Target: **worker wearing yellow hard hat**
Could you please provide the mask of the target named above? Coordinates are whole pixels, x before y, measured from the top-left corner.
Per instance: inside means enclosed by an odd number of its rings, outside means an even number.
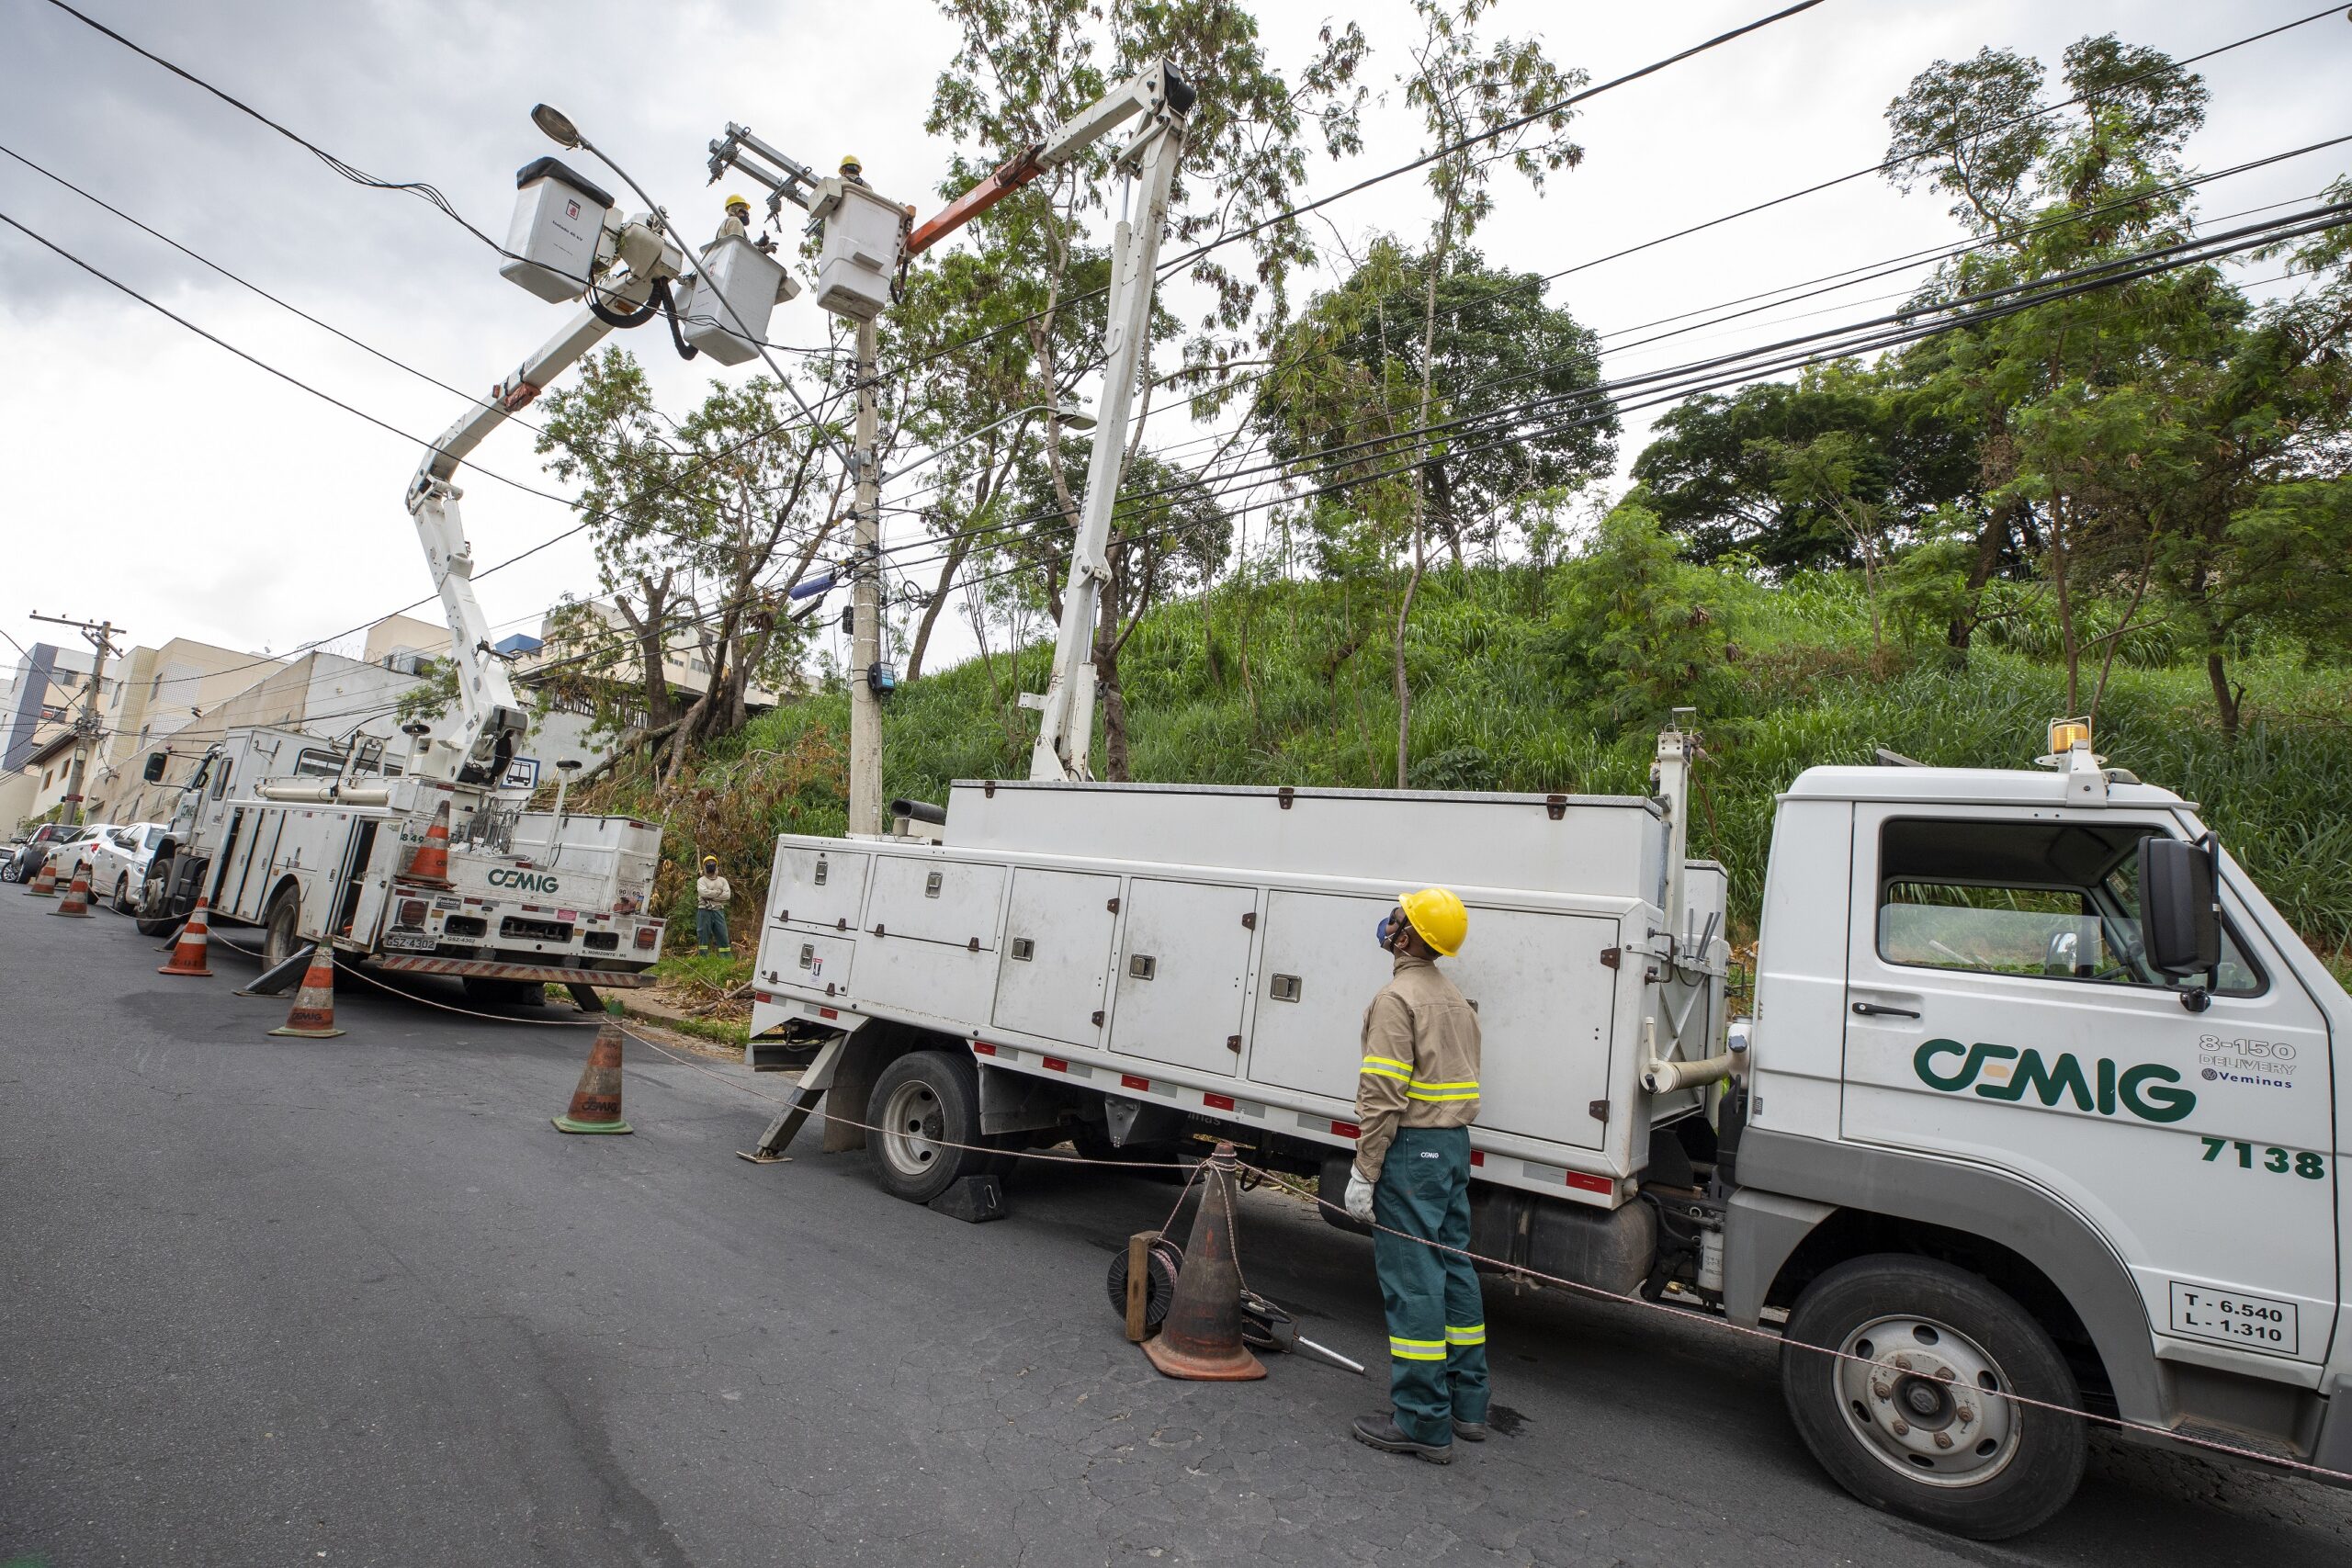
[[[1352,1435],[1375,1449],[1450,1463],[1453,1440],[1482,1441],[1487,1437],[1489,1389],[1482,1292],[1475,1269],[1464,1253],[1470,1242],[1468,1128],[1477,1120],[1481,1038],[1476,1014],[1435,961],[1457,954],[1466,937],[1469,918],[1460,897],[1443,887],[1405,893],[1379,928],[1380,945],[1394,957],[1394,978],[1374,998],[1364,1017],[1357,1103],[1358,1147],[1346,1195],[1346,1211],[1360,1222],[1374,1224],[1375,1263],[1390,1336],[1392,1410],[1356,1419]]]
[[[752,210],[748,198],[740,194],[730,193],[725,199],[725,217],[714,238],[714,243],[731,237],[747,237]]]

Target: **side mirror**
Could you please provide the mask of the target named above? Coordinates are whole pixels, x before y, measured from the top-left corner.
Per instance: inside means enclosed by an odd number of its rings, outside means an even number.
[[[2220,928],[2216,892],[2216,852],[2209,841],[2199,843],[2153,834],[2140,841],[2138,867],[2145,953],[2152,966],[2166,976],[2180,976],[2213,971],[2220,956]]]
[[[146,759],[142,774],[144,782],[151,784],[163,782],[168,761],[167,752],[150,753]]]
[[[2071,930],[2053,933],[2049,942],[2044,959],[2044,975],[2074,977],[2077,973],[2080,943],[2078,934]]]

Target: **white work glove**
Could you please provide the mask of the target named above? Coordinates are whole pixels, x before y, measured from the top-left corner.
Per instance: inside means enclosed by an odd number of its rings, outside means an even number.
[[[1374,1222],[1374,1183],[1351,1168],[1350,1179],[1346,1190],[1344,1206],[1349,1215],[1359,1222],[1369,1224]]]

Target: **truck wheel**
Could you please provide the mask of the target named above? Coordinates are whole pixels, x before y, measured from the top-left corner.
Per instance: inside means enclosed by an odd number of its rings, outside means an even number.
[[[180,924],[169,912],[168,889],[171,884],[172,861],[164,861],[159,865],[152,865],[142,884],[139,902],[132,909],[138,931],[143,936],[159,937],[170,934]]]
[[[1995,1541],[2030,1530],[2053,1516],[2073,1496],[2086,1468],[2086,1441],[2082,1419],[2003,1395],[2075,1409],[2080,1403],[2075,1381],[2048,1334],[2009,1297],[1980,1277],[1938,1260],[1877,1255],[1838,1264],[1808,1285],[1786,1325],[1780,1369],[1786,1408],[1813,1455],[1844,1488],[1871,1506],[1966,1537]]]
[[[883,1190],[910,1201],[928,1202],[963,1177],[990,1173],[1001,1163],[999,1157],[963,1145],[982,1145],[977,1068],[969,1056],[929,1049],[901,1055],[884,1067],[868,1098],[869,1114],[879,1131],[867,1136],[876,1179]]]
[[[283,962],[302,945],[299,941],[300,895],[298,888],[288,886],[273,897],[263,917],[264,939],[262,966],[266,971]]]

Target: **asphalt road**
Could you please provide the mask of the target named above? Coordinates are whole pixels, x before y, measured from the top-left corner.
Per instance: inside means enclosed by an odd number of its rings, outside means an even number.
[[[587,1048],[586,1032],[467,1021],[345,983],[339,1041],[269,1039],[284,1003],[232,996],[254,965],[216,947],[212,980],[157,977],[160,955],[120,918],[67,921],[12,886],[0,887],[0,1564],[351,1564],[1280,1563],[2061,1563],[2342,1565],[2352,1553],[2352,1494],[2099,1440],[2079,1500],[2038,1534],[1994,1548],[1943,1538],[1857,1506],[1814,1467],[1781,1413],[1769,1348],[1657,1312],[1488,1288],[1496,1386],[1517,1427],[1442,1470],[1349,1441],[1347,1420],[1385,1404],[1369,1247],[1263,1191],[1244,1199],[1241,1250],[1251,1284],[1297,1311],[1308,1334],[1374,1363],[1374,1381],[1289,1358],[1252,1385],[1164,1382],[1123,1341],[1102,1290],[1111,1250],[1164,1217],[1174,1189],[1142,1178],[1057,1169],[1023,1175],[1008,1222],[969,1227],[879,1194],[853,1154],[759,1168],[732,1158],[764,1122],[775,1078],[666,1064],[632,1046],[626,1086],[633,1138],[568,1138],[553,1131]]]

